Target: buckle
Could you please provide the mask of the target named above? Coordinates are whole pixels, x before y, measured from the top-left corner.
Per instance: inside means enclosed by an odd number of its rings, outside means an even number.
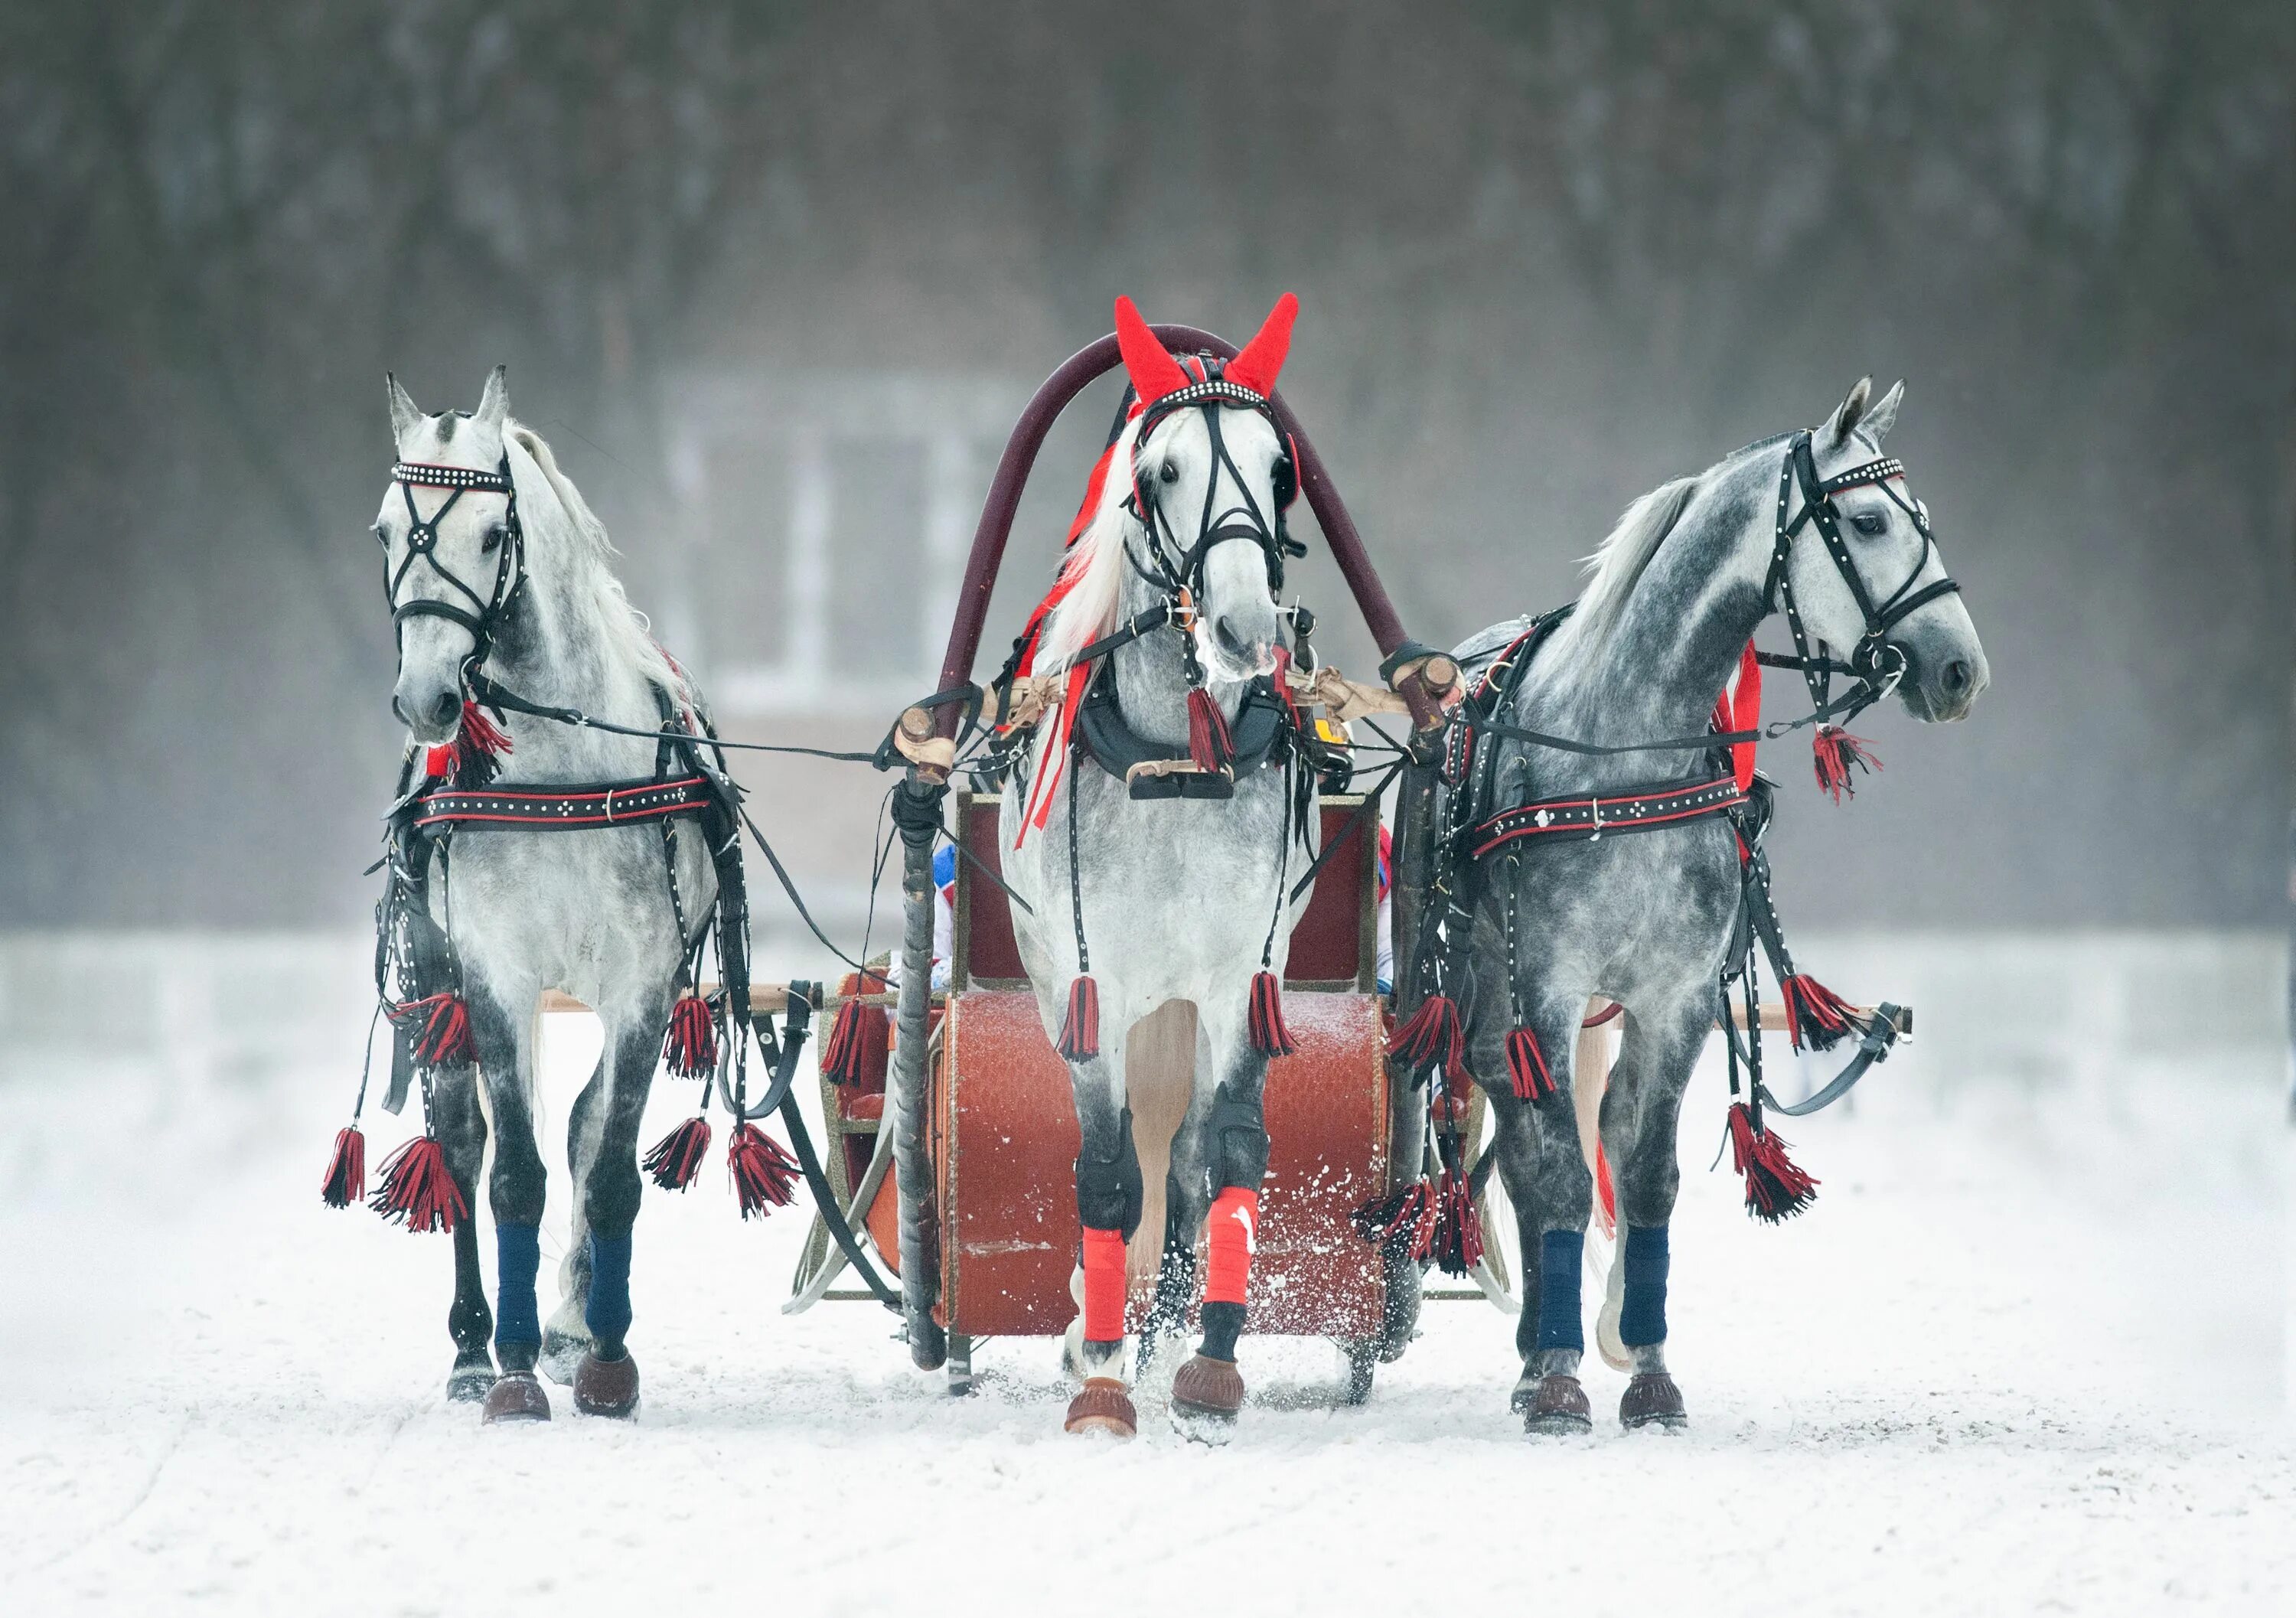
[[[1231,768],[1225,766],[1207,772],[1186,759],[1147,759],[1132,765],[1125,774],[1128,797],[1134,801],[1183,799],[1224,801],[1234,797],[1234,777]]]

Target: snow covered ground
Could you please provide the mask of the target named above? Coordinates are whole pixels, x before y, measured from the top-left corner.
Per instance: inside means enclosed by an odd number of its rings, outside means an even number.
[[[1053,1344],[991,1342],[971,1400],[909,1368],[883,1312],[852,1303],[778,1316],[804,1220],[794,1209],[745,1228],[717,1170],[683,1197],[648,1194],[633,1277],[645,1409],[633,1426],[560,1416],[549,1426],[482,1432],[472,1408],[444,1404],[447,1244],[320,1206],[316,1183],[355,1073],[363,947],[357,940],[0,940],[0,1612],[502,1613],[642,1601],[650,1611],[1029,1613],[1186,1607],[1344,1614],[1518,1606],[1560,1614],[2296,1611],[2296,1445],[2287,1420],[2287,1130],[2278,949],[2259,939],[1808,940],[1801,956],[1844,990],[1912,998],[1923,1039],[1842,1107],[1787,1131],[1824,1189],[1808,1217],[1775,1231],[1746,1221],[1729,1173],[1704,1171],[1719,1131],[1719,1075],[1703,1073],[1688,1111],[1669,1352],[1696,1424],[1690,1433],[1530,1441],[1507,1411],[1512,1323],[1481,1302],[1430,1305],[1423,1335],[1360,1409],[1339,1407],[1340,1357],[1317,1342],[1246,1340],[1253,1404],[1226,1450],[1186,1445],[1153,1420],[1133,1445],[1067,1438]],[[562,1018],[553,1031],[554,1122],[595,1036]],[[1602,1416],[1623,1382],[1590,1357],[1586,1379]],[[686,1093],[664,1083],[647,1138],[677,1118]],[[370,1113],[371,1162],[405,1126]]]

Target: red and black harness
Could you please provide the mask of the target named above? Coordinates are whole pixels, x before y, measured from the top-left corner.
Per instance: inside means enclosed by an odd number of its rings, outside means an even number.
[[[1541,845],[1653,832],[1720,815],[1731,823],[1740,855],[1742,905],[1716,997],[1730,1064],[1730,1136],[1752,1213],[1772,1221],[1806,1207],[1817,1183],[1792,1165],[1764,1121],[1766,1112],[1800,1117],[1837,1101],[1909,1031],[1910,1016],[1889,1004],[1866,1017],[1795,967],[1773,906],[1765,844],[1775,787],[1751,768],[1754,743],[1814,726],[1817,782],[1837,799],[1849,788],[1847,764],[1871,760],[1839,724],[1889,694],[1906,673],[1906,657],[1887,637],[1910,612],[1960,587],[1949,578],[1916,587],[1935,550],[1926,510],[1890,487],[1905,471],[1895,458],[1877,458],[1825,480],[1817,478],[1809,433],[1792,434],[1781,473],[1776,535],[1765,597],[1785,613],[1797,651],[1788,657],[1745,650],[1734,690],[1724,692],[1706,735],[1639,743],[1601,746],[1500,722],[1538,652],[1571,609],[1545,614],[1500,652],[1450,718],[1440,770],[1447,793],[1429,908],[1441,924],[1426,928],[1413,969],[1427,991],[1412,1017],[1394,1031],[1390,1052],[1417,1071],[1464,1072],[1467,1041],[1450,983],[1456,980],[1489,859],[1508,861],[1504,924],[1511,996],[1520,928],[1513,871],[1526,852]],[[1468,1199],[1489,1170],[1488,1154],[1470,1171],[1464,1160],[1463,1118],[1431,1084],[1431,1159],[1423,1183],[1366,1214],[1376,1236],[1410,1230],[1417,1256],[1436,1256],[1453,1275],[1469,1271],[1481,1246]],[[1589,756],[1675,752],[1703,755],[1707,768],[1682,776],[1608,793],[1565,794],[1505,804],[1496,779],[1505,741]],[[1923,554],[1903,584],[1876,604],[1843,542],[1834,494],[1868,484],[1881,488],[1913,521],[1923,541]],[[1759,946],[1780,987],[1795,1048],[1829,1049],[1853,1037],[1859,1047],[1846,1068],[1802,1103],[1783,1104],[1763,1085],[1755,952]],[[1788,567],[1792,542],[1806,527],[1816,530],[1861,610],[1866,631],[1847,661],[1806,633]],[[1555,1093],[1549,1066],[1518,1002],[1505,1047],[1513,1095],[1534,1102]],[[1814,711],[1800,719],[1760,724],[1759,671],[1763,666],[1798,669],[1808,684]],[[1856,682],[1842,698],[1831,695],[1836,674]],[[1730,1014],[1733,995],[1743,1004],[1742,1031]]]

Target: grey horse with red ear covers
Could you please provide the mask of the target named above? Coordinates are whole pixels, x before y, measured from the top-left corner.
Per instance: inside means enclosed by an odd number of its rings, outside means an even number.
[[[1286,294],[1253,340],[1230,360],[1166,352],[1128,299],[1117,302],[1117,328],[1132,392],[1051,595],[1033,622],[1022,672],[1068,676],[1003,798],[1004,875],[1028,908],[1015,912],[1017,938],[1048,1034],[1069,1065],[1083,1146],[1078,1162],[1082,1318],[1070,1351],[1086,1384],[1069,1415],[1070,1430],[1134,1431],[1126,1365],[1126,1242],[1136,1234],[1143,1197],[1126,1083],[1127,1033],[1168,1001],[1192,1004],[1197,1026],[1193,1088],[1172,1146],[1159,1282],[1141,1347],[1178,1332],[1195,1297],[1195,1239],[1209,1236],[1201,1350],[1174,1376],[1173,1411],[1203,1435],[1215,1436],[1242,1407],[1242,1382],[1234,1365],[1267,1149],[1261,1096],[1269,1057],[1289,1049],[1279,991],[1295,911],[1286,882],[1316,854],[1311,778],[1293,767],[1289,709],[1275,687],[1284,651],[1277,595],[1290,544],[1283,513],[1297,487],[1292,449],[1267,405],[1287,351],[1297,300]],[[1103,653],[1089,650],[1121,622],[1157,626]]]
[[[1792,1162],[1766,1114],[1823,1105],[1887,1052],[1900,1026],[1895,1011],[1866,1017],[1795,968],[1770,905],[1763,839],[1773,788],[1753,770],[1756,742],[1811,727],[1818,785],[1839,802],[1873,755],[1841,727],[1891,693],[1922,721],[1960,720],[1989,683],[1984,652],[1901,463],[1881,453],[1902,394],[1896,387],[1876,402],[1863,380],[1817,428],[1765,440],[1635,501],[1592,560],[1593,579],[1573,609],[1492,627],[1457,649],[1472,693],[1454,716],[1445,809],[1450,911],[1403,969],[1426,994],[1395,1047],[1403,1062],[1469,1074],[1488,1093],[1496,1164],[1520,1222],[1522,1296],[1516,1404],[1533,1431],[1583,1431],[1581,1247],[1595,1188],[1574,1120],[1572,1061],[1578,1030],[1594,996],[1624,1006],[1624,1042],[1600,1107],[1600,1131],[1624,1238],[1601,1318],[1634,1372],[1620,1413],[1628,1425],[1680,1423],[1685,1407],[1665,1361],[1669,1224],[1679,1183],[1677,1139],[1684,1089],[1719,1015],[1731,1055],[1730,1139],[1752,1213],[1774,1220],[1805,1206],[1817,1184]],[[1858,1045],[1844,1075],[1811,1103],[1783,1110],[1760,1083],[1755,950],[1767,957],[1796,1045]],[[1814,710],[1800,719],[1759,721],[1763,664],[1800,673]],[[1786,618],[1794,651],[1757,653],[1752,637],[1774,612]],[[1448,1182],[1389,1212],[1450,1229],[1435,1215]]]

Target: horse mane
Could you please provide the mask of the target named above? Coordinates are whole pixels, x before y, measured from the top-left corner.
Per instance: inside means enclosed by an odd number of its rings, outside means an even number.
[[[1112,630],[1116,624],[1125,561],[1126,524],[1131,520],[1125,505],[1134,490],[1133,463],[1143,418],[1128,422],[1111,449],[1098,505],[1089,523],[1069,549],[1054,588],[1067,588],[1046,625],[1036,661],[1037,669],[1049,668]]]
[[[504,446],[522,451],[554,496],[572,542],[563,548],[575,567],[569,588],[576,605],[587,609],[603,636],[608,653],[680,702],[690,703],[695,699],[690,684],[651,636],[648,619],[630,604],[610,563],[618,554],[603,526],[573,483],[561,470],[549,446],[536,431],[512,419],[504,423]],[[531,525],[535,509],[530,502],[525,505],[526,521]]]
[[[1626,509],[1609,535],[1583,563],[1591,578],[1570,616],[1557,631],[1551,655],[1568,663],[1600,646],[1616,626],[1638,580],[1699,488],[1702,475],[1671,480],[1639,497]]]

